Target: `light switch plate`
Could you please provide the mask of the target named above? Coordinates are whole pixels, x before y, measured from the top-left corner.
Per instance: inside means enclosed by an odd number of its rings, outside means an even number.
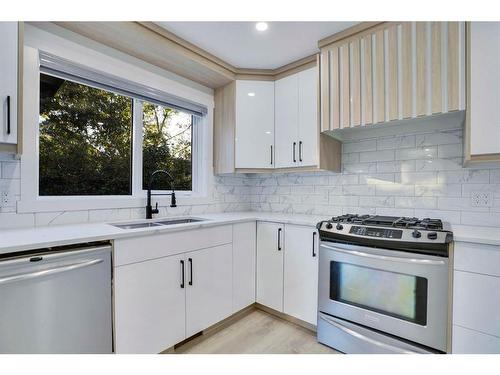
[[[493,192],[475,191],[471,193],[471,206],[474,207],[492,207],[493,201]]]

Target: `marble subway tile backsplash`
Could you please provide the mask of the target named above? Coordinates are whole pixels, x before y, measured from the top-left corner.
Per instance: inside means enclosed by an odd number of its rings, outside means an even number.
[[[428,217],[435,217],[456,224],[482,225],[500,227],[500,165],[496,168],[462,168],[462,129],[448,129],[443,131],[416,132],[412,134],[385,136],[376,138],[347,141],[343,144],[343,164],[342,173],[318,172],[314,173],[266,174],[255,175],[250,177],[253,187],[251,205],[253,210],[264,211],[336,215],[350,213],[358,213]],[[470,198],[472,193],[478,191],[492,192],[493,201],[491,207],[473,207]],[[270,184],[280,186],[283,190],[273,192],[269,197],[257,187]],[[274,204],[269,198],[279,195],[279,205]],[[311,195],[312,187],[318,196],[320,191],[324,194],[319,197]]]

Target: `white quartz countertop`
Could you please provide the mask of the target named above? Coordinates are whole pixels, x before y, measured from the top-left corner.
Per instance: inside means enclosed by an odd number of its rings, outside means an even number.
[[[233,223],[259,220],[301,225],[308,225],[313,226],[318,222],[328,218],[319,216],[252,212],[240,212],[236,213],[223,213],[199,215],[193,215],[192,217],[206,219],[206,221],[136,229],[121,229],[107,223],[88,223],[5,230],[0,230],[0,254],[12,253],[42,248],[75,244],[96,241],[111,240],[130,237],[145,236],[176,231],[189,230]],[[150,221],[173,219],[173,217],[154,218]],[[147,220],[122,221],[112,223],[119,223],[139,222]]]
[[[258,220],[289,224],[314,226],[317,222],[330,218],[325,216],[271,213],[261,212],[236,212],[232,213],[223,213],[199,215],[192,215],[194,217],[206,219],[206,221],[136,229],[123,229],[115,227],[107,223],[86,223],[70,225],[64,225],[8,230],[0,230],[0,254],[12,253],[36,249],[89,242],[150,235],[228,224]],[[481,243],[493,245],[500,245],[500,228],[453,225],[451,229],[454,234],[455,241]],[[169,218],[156,218],[150,221],[164,219],[173,219]],[[124,223],[133,221],[124,221]]]

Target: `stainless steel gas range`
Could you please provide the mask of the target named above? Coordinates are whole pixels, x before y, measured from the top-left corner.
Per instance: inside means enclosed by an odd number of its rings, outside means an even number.
[[[319,254],[319,297],[317,335],[318,341],[345,353],[432,353],[447,352],[449,317],[449,256],[453,233],[444,229],[441,220],[367,215],[343,215],[317,224],[321,242]]]

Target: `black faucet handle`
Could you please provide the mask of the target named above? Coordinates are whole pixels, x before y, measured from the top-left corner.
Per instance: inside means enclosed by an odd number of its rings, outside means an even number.
[[[174,190],[171,195],[171,203],[170,207],[177,207],[176,202],[176,198]]]
[[[151,210],[153,214],[158,214],[159,212],[158,206],[158,202],[156,202],[155,207],[156,208]]]

